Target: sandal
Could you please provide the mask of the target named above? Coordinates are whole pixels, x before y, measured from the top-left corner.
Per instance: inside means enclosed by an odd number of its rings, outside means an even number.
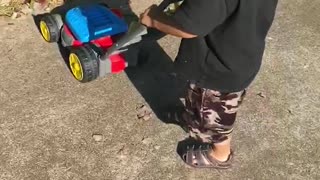
[[[212,150],[211,146],[209,145],[206,146],[201,146],[197,149],[194,148],[194,146],[190,147],[191,146],[187,146],[187,150],[183,155],[182,157],[185,163],[190,166],[194,168],[207,168],[222,169],[226,169],[230,168],[232,163],[233,158],[233,154],[232,150],[227,161],[223,162],[220,161],[216,159],[211,156],[209,156],[209,154]]]

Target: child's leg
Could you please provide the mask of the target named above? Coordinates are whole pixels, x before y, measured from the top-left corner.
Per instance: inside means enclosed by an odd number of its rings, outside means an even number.
[[[213,149],[210,153],[215,159],[223,161],[227,160],[229,156],[231,149],[230,150],[231,133],[232,133],[237,111],[245,95],[245,90],[239,92],[229,93],[221,93],[217,91],[197,87],[196,84],[191,84],[186,99],[186,107],[187,113],[185,113],[184,118],[190,130],[192,136],[204,142],[213,144]]]

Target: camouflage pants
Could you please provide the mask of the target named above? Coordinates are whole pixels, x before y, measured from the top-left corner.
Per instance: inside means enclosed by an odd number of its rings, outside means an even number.
[[[216,91],[197,87],[195,83],[191,83],[188,92],[186,99],[186,113],[184,114],[184,118],[188,127],[190,131],[191,136],[204,142],[209,143],[219,143],[224,141],[228,139],[231,134],[233,130],[233,126],[236,118],[237,111],[245,96],[246,90],[238,92],[230,93],[223,93]]]

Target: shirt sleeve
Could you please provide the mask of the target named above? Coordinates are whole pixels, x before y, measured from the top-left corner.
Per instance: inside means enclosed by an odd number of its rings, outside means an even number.
[[[178,25],[180,29],[186,32],[196,35],[200,36],[204,36],[210,33],[211,31],[225,20],[227,15],[227,9],[225,0],[184,0],[184,1],[174,14],[173,17],[174,22]]]

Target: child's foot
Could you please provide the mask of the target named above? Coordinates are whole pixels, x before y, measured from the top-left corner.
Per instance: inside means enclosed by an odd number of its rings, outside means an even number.
[[[210,154],[209,152],[209,156],[210,156],[215,159],[219,161],[224,162],[228,160],[231,153],[231,152],[230,150],[225,152],[226,153],[217,153],[216,151],[212,150]]]
[[[183,159],[186,164],[192,167],[197,168],[206,168],[225,169],[230,168],[232,164],[233,156],[233,152],[231,151],[227,158],[223,157],[220,157],[220,159],[218,159],[213,155],[211,154],[213,151],[211,146],[201,147],[197,149],[193,149],[195,148],[189,146],[183,156]]]

